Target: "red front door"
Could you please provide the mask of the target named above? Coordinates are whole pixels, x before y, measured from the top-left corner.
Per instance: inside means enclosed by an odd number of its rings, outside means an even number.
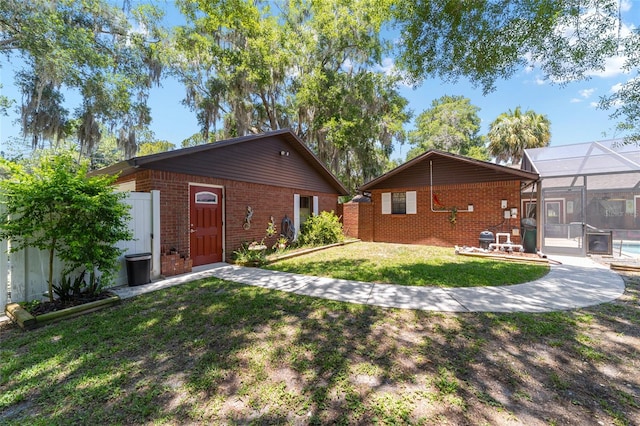
[[[222,245],[222,189],[218,188],[194,186],[190,186],[190,256],[193,261],[193,266],[208,264],[222,261],[222,256],[223,252]]]

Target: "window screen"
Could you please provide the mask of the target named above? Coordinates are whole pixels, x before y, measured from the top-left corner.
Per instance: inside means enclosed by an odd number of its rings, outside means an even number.
[[[406,192],[401,192],[395,193],[394,191],[391,198],[392,210],[392,214],[406,214]]]

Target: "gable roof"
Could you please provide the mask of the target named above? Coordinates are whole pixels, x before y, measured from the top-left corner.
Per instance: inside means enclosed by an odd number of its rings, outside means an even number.
[[[297,183],[297,188],[323,191],[330,190],[340,195],[347,195],[348,192],[341,182],[332,174],[309,148],[291,130],[285,129],[255,135],[251,135],[129,159],[93,172],[95,174],[117,174],[124,176],[134,173],[137,169],[150,169],[266,184],[277,186],[290,186]]]
[[[537,173],[521,170],[442,151],[432,149],[361,186],[358,190],[363,191],[374,189],[415,186],[426,186],[434,184],[441,185],[445,184],[472,183],[511,180],[535,181],[539,178]]]

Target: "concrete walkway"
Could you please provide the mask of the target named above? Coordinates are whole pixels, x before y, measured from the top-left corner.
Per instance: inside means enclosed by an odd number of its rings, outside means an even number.
[[[353,303],[395,308],[450,312],[551,312],[591,306],[615,300],[624,293],[625,287],[622,278],[607,267],[593,261],[589,258],[554,256],[549,274],[536,281],[510,286],[454,288],[423,287],[361,282],[302,275],[219,263],[198,267],[191,273],[156,281],[149,284],[131,287],[118,287],[110,290],[123,299],[204,278],[214,277],[235,282],[303,295]],[[0,323],[10,320],[2,313],[0,317]]]
[[[560,264],[551,263],[551,272],[541,279],[527,283],[510,286],[455,288],[418,287],[360,282],[264,270],[220,263],[201,268],[194,268],[194,272],[141,286],[116,288],[112,290],[122,298],[126,298],[201,278],[214,277],[245,284],[303,295],[353,303],[374,305],[383,307],[450,312],[545,312],[566,310],[595,305],[615,300],[623,294],[625,289],[624,282],[618,274],[588,258],[566,257],[557,256],[552,259]]]

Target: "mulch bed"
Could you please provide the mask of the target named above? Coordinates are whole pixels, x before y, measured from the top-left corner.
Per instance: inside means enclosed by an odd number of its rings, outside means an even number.
[[[25,308],[31,315],[36,316],[76,306],[111,297],[112,293],[104,291],[99,294],[91,296],[87,295],[80,295],[75,297],[71,300],[65,301],[57,300],[57,299],[52,302],[48,301],[43,301],[35,305],[26,306]]]

